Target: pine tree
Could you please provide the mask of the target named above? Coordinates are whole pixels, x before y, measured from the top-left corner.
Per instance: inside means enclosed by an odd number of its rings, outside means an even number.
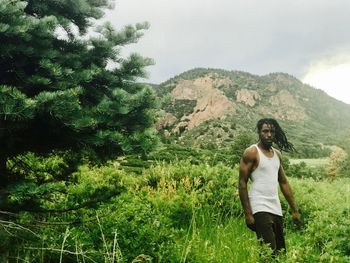
[[[103,10],[112,3],[107,0],[62,0],[58,1],[44,0],[30,0],[26,2],[17,0],[0,0],[0,177],[2,184],[6,183],[6,161],[28,151],[40,154],[62,149],[70,149],[78,152],[89,151],[105,158],[132,151],[146,151],[152,147],[156,136],[151,128],[153,121],[153,110],[155,106],[155,95],[149,86],[138,83],[141,77],[146,77],[145,67],[153,64],[152,60],[133,54],[124,59],[120,54],[121,47],[137,41],[148,27],[147,23],[127,26],[120,30],[116,30],[109,23],[96,27],[97,31],[93,37],[87,34],[93,20],[103,17]]]

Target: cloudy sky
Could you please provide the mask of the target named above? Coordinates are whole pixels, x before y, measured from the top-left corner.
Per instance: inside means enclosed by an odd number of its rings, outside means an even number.
[[[125,25],[148,21],[151,26],[137,44],[128,47],[124,52],[136,51],[142,55],[153,58],[156,64],[148,69],[150,76],[148,82],[159,83],[194,67],[206,67],[245,71],[253,74],[264,75],[273,72],[283,72],[288,73],[313,86],[324,90],[331,96],[350,104],[350,0],[344,0],[161,0],[116,0],[116,5],[113,11],[107,12],[106,19],[112,22],[116,28],[121,28]]]

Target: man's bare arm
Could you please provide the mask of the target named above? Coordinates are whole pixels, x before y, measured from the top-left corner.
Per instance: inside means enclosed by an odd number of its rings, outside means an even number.
[[[300,219],[300,214],[297,206],[294,199],[291,187],[288,181],[283,168],[281,164],[278,174],[278,179],[280,187],[281,190],[288,203],[291,208],[293,221],[299,221]]]
[[[240,162],[239,181],[239,194],[242,206],[244,210],[247,225],[248,224],[254,224],[254,219],[249,201],[247,185],[249,179],[249,175],[251,174],[255,162],[256,154],[252,148],[247,148],[249,149],[246,149],[242,157]]]

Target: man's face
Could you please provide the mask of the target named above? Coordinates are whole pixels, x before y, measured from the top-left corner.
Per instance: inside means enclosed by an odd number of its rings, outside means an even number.
[[[267,147],[271,147],[275,139],[275,128],[273,125],[269,124],[263,124],[261,129],[259,133],[259,138],[263,145]]]

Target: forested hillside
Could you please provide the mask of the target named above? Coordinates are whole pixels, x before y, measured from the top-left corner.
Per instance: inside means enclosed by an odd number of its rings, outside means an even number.
[[[322,91],[304,84],[294,77],[284,73],[274,73],[264,76],[257,76],[245,72],[198,68],[183,73],[155,87],[158,93],[163,99],[163,104],[158,127],[167,136],[171,135],[181,142],[193,146],[212,149],[218,149],[228,147],[232,142],[242,131],[250,133],[254,136],[254,130],[257,119],[264,117],[273,117],[280,121],[298,150],[298,157],[319,157],[328,155],[330,147],[334,145],[339,145],[340,138],[345,138],[344,132],[350,133],[350,106],[334,99]]]

